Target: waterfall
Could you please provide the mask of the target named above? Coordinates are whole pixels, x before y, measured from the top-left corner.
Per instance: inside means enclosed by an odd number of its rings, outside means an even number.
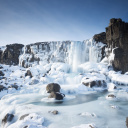
[[[26,64],[29,66],[37,63],[37,60],[44,63],[49,63],[60,62],[67,63],[70,65],[71,65],[73,73],[77,71],[78,64],[79,65],[86,62],[90,61],[91,62],[100,62],[102,56],[101,53],[102,47],[105,45],[101,43],[97,43],[92,39],[89,40],[83,41],[65,41],[59,42],[61,41],[55,42],[46,42],[38,43],[27,46],[25,46],[23,50],[23,54],[20,56],[19,61],[19,65],[22,66],[23,66],[23,61],[25,66]]]

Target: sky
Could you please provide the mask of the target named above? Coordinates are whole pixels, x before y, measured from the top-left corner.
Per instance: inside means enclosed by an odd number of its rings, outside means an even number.
[[[68,40],[81,41],[92,38],[94,35],[99,33],[105,31],[105,27],[107,27],[111,18],[121,18],[123,21],[128,22],[128,0],[0,0],[0,45],[4,45],[12,43],[19,43],[26,44],[38,42],[49,41],[59,41]]]

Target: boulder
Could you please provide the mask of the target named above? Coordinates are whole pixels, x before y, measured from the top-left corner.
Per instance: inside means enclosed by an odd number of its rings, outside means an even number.
[[[13,120],[14,116],[13,114],[10,114],[8,112],[2,120],[2,123],[5,124],[8,122],[11,122]]]
[[[1,70],[0,72],[0,76],[4,76],[5,75]]]
[[[117,97],[113,94],[109,94],[108,97],[111,98],[115,98]]]
[[[56,92],[60,92],[61,87],[60,86],[59,84],[55,83],[51,83],[46,86],[47,93]]]
[[[57,115],[59,112],[56,110],[52,111],[50,111],[48,112],[54,114],[52,115]]]
[[[7,89],[7,88],[2,85],[0,85],[0,92]]]
[[[27,70],[26,74],[25,72],[25,77],[28,76],[30,76],[31,79],[33,77],[31,71],[29,70]]]
[[[92,80],[94,81],[87,82],[83,82],[81,83],[88,87],[92,88],[93,87],[107,87],[107,85],[105,81],[103,80]]]
[[[47,97],[50,98],[55,98],[57,100],[64,100],[62,99],[66,96],[64,94],[57,92],[51,92],[49,96]]]

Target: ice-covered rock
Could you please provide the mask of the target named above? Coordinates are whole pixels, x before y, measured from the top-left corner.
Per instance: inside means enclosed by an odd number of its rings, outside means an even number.
[[[54,111],[50,111],[48,112],[54,114],[52,115],[57,115],[59,112],[56,110],[52,110]]]
[[[64,94],[57,92],[51,92],[49,96],[47,97],[50,98],[55,98],[57,100],[64,100],[62,99],[66,96]]]
[[[84,112],[79,114],[80,116],[91,117],[97,117],[95,113]]]
[[[23,128],[25,127],[28,128],[26,127],[31,128],[36,128],[34,127],[39,128],[46,128],[46,127],[42,125],[44,121],[44,118],[39,115],[35,113],[32,113],[28,115],[23,118],[22,117],[22,121],[21,119],[18,120],[14,123],[8,126],[8,128],[15,128],[13,127],[18,128]]]
[[[92,61],[96,62],[100,62],[100,61],[102,57],[101,51],[102,53],[102,47],[106,46],[102,43],[97,43],[92,39],[84,41],[71,41],[53,42],[44,42],[27,45],[23,48],[23,53],[19,58],[19,65],[25,67],[30,67],[35,65],[40,64],[43,62],[43,64],[45,64],[57,62],[61,62],[69,64],[71,67],[72,65],[72,71],[77,71],[77,66],[83,63],[88,61],[92,62]]]

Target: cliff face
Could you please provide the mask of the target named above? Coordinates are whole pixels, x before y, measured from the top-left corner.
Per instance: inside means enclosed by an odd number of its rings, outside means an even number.
[[[9,44],[11,45],[6,45],[6,46],[2,48],[1,46],[0,51],[0,62],[1,64],[14,65],[18,65],[19,63],[19,57],[22,51],[22,49],[24,45],[20,44]]]
[[[128,71],[128,23],[122,21],[121,19],[117,19],[113,18],[114,19],[110,19],[110,21],[109,25],[106,29],[106,33],[104,32],[103,32],[99,34],[94,35],[94,37],[93,37],[96,42],[101,42],[107,44],[103,49],[102,50],[102,56],[104,57],[106,57],[104,56],[109,57],[110,53],[112,53],[112,48],[113,50],[114,55],[115,53],[114,60],[112,62],[113,68],[118,71],[119,70],[121,70],[123,74],[124,73]],[[109,50],[105,53],[105,47]]]
[[[81,42],[77,41],[71,42],[73,41],[53,42],[46,42],[38,43],[27,45],[25,47],[21,44],[15,44],[7,45],[4,47],[0,47],[0,63],[10,65],[18,65],[20,62],[20,65],[24,67],[28,67],[32,65],[34,63],[38,65],[40,61],[49,63],[52,62],[63,62],[68,63],[72,65],[75,63],[80,64],[88,61],[92,62],[98,62],[102,60],[105,56],[109,57],[110,53],[112,53],[112,48],[115,55],[114,60],[113,59],[112,64],[115,70],[121,70],[123,73],[128,71],[128,23],[123,22],[121,19],[114,19],[114,18],[110,20],[110,25],[106,28],[106,32],[103,32],[99,34],[94,35],[93,39],[96,41],[90,40],[85,41]],[[106,52],[104,47],[108,47],[108,51]],[[23,46],[25,50],[23,50]]]
[[[123,72],[123,73],[128,71],[128,23],[123,22],[121,19],[114,19],[114,18],[110,20],[110,24],[109,25],[106,29],[106,39],[108,47],[109,48],[112,50],[114,47],[114,50],[113,51],[115,55],[113,63],[112,63],[115,70],[122,70]]]

